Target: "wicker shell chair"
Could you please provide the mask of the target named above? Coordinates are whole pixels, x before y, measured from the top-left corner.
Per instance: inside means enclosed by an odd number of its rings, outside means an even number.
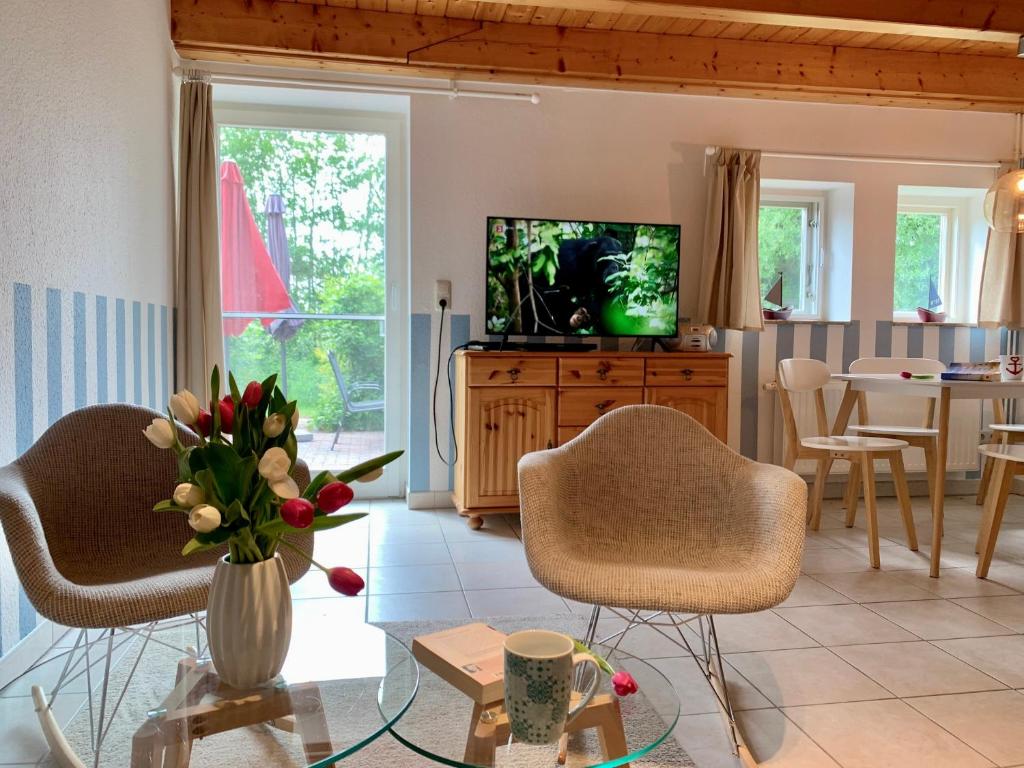
[[[751,613],[775,606],[788,597],[799,575],[804,539],[807,491],[805,482],[787,469],[748,460],[730,449],[691,417],[666,407],[641,405],[622,407],[604,415],[574,440],[558,448],[529,454],[518,462],[523,539],[530,570],[541,584],[562,597],[595,605],[586,640],[593,642],[602,607],[626,620],[626,628],[598,642],[607,643],[638,625],[648,625],[679,643],[698,660],[728,719],[737,750],[745,748],[735,725],[720,663],[713,614]]]
[[[192,622],[205,609],[215,563],[226,551],[214,550],[184,558],[180,550],[193,533],[183,515],[152,512],[154,503],[169,496],[177,478],[177,466],[173,453],[154,448],[140,433],[160,412],[132,405],[114,404],[86,407],[60,418],[18,459],[0,470],[0,519],[18,576],[32,605],[44,618],[80,630],[73,654],[99,642],[108,649],[107,672],[114,633],[141,624],[158,630],[160,622],[190,615]],[[60,764],[59,745],[52,740],[55,724],[48,712],[64,681],[64,675],[47,702],[32,692],[48,740]],[[281,552],[292,583],[307,571],[310,563],[291,550]],[[295,468],[295,480],[302,489],[309,483],[309,469],[300,461]],[[312,535],[294,537],[295,546],[312,555]],[[91,640],[85,628],[107,628],[99,640]],[[195,435],[183,430],[183,441],[195,441]]]

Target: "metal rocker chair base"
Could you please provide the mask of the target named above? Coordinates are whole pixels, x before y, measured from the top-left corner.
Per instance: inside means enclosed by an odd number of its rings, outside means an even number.
[[[589,620],[585,642],[589,645],[596,643],[610,648],[609,653],[631,658],[639,658],[620,648],[620,644],[628,632],[635,627],[647,626],[689,653],[711,689],[732,741],[732,754],[740,759],[745,768],[757,768],[759,764],[746,744],[734,713],[728,689],[713,616],[705,614],[694,615],[684,618],[670,612],[658,611],[643,617],[640,611],[629,611],[608,607],[595,606]],[[597,638],[598,622],[602,609],[627,622],[626,627],[603,638]],[[683,628],[688,626],[697,635],[692,646]],[[694,647],[699,639],[699,654]]]
[[[54,762],[61,768],[87,768],[90,763],[95,768],[99,766],[103,743],[148,645],[152,642],[169,647],[193,658],[197,657],[202,647],[203,618],[196,614],[185,618],[150,623],[135,627],[121,627],[99,630],[79,629],[73,647],[55,658],[65,657],[64,667],[49,697],[40,685],[32,686],[31,693],[36,714]],[[84,761],[69,743],[52,710],[55,699],[65,687],[84,676],[87,683],[87,704],[89,715],[92,758],[89,762]],[[140,648],[118,663],[130,663],[131,667],[123,686],[115,700],[108,684],[115,652],[136,639],[142,639]],[[160,631],[180,628],[195,625],[196,645],[181,648],[153,636]],[[94,646],[103,646],[103,669],[102,680],[93,680],[93,666],[101,660],[90,653]],[[54,663],[52,658],[29,667],[25,674],[29,674],[43,663]],[[89,631],[101,634],[93,639],[89,638]],[[99,697],[98,713],[94,701],[98,693]]]

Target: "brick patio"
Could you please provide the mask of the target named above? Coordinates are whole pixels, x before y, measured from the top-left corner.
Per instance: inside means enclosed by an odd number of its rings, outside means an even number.
[[[368,432],[342,432],[334,449],[330,448],[334,438],[334,432],[313,432],[313,441],[299,443],[299,455],[309,466],[313,473],[326,469],[331,470],[345,469],[384,453],[384,433],[380,431]]]

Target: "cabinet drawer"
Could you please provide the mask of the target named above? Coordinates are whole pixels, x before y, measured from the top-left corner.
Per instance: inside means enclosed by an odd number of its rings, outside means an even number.
[[[563,389],[559,391],[559,407],[558,422],[559,426],[584,426],[588,425],[607,412],[626,405],[642,404],[644,400],[643,387],[590,387],[589,388]]]
[[[644,382],[644,359],[607,357],[594,355],[592,356],[563,359],[559,360],[559,385],[564,387],[571,386],[642,386]]]
[[[502,356],[500,357],[473,357],[468,360],[468,386],[506,386],[513,385],[536,386],[553,386],[556,382],[556,358],[526,358]]]
[[[585,426],[560,426],[557,431],[558,441],[558,445],[563,445],[581,434],[587,427]]]
[[[669,354],[648,359],[645,382],[647,386],[726,386],[728,382],[728,359],[717,358],[703,359],[688,356],[681,359]]]

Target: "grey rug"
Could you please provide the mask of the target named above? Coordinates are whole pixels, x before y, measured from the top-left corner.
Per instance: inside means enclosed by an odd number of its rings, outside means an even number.
[[[406,738],[432,751],[456,757],[465,743],[471,707],[469,699],[452,695],[449,683],[423,669],[416,699],[396,730]],[[139,715],[162,700],[173,683],[173,671],[180,651],[150,644],[106,737],[100,765],[106,768],[127,768],[133,736],[139,727]],[[238,765],[296,767],[306,766],[298,736],[264,725],[259,725],[210,737],[194,743],[191,762],[192,768],[221,768]],[[345,733],[367,733],[380,724],[375,687],[352,681],[339,681],[320,685],[332,737],[346,744]],[[438,764],[415,754],[386,733],[339,764],[353,768],[400,768]],[[664,732],[664,706],[658,707],[640,693],[622,700],[628,744],[649,741]],[[585,626],[577,615],[536,618],[488,618],[489,624],[507,633],[528,628],[549,628],[581,636]],[[647,768],[675,768],[695,765],[671,735],[660,747],[630,764]],[[514,759],[499,746],[495,768],[556,768],[549,748],[516,749]],[[574,735],[566,768],[581,768],[597,762],[600,754],[595,732]],[[64,730],[69,742],[88,765],[92,766],[88,709],[83,709]],[[410,645],[413,637],[464,624],[465,621],[384,623],[381,627]],[[135,656],[129,651],[111,674],[111,689],[120,692]],[[49,757],[39,764],[45,768],[58,768]],[[636,673],[643,691],[642,669]]]

